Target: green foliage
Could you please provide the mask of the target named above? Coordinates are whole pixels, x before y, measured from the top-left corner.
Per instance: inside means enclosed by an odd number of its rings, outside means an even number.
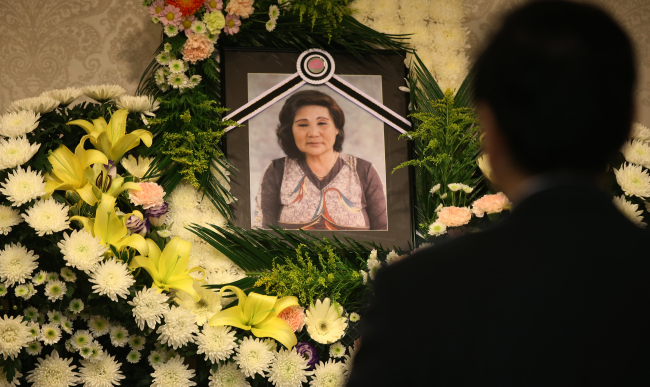
[[[314,245],[317,257],[310,256],[309,249],[301,244],[295,251],[294,255],[275,260],[272,271],[263,273],[255,284],[256,287],[264,288],[266,294],[273,294],[281,297],[293,295],[297,297],[302,305],[312,304],[315,300],[329,297],[334,301],[347,306],[357,302],[360,297],[354,297],[359,292],[363,293],[366,287],[363,282],[357,266],[350,262],[342,260],[339,256],[335,254],[331,246],[325,245]]]
[[[290,0],[291,10],[294,14],[298,14],[301,23],[305,15],[311,22],[312,31],[318,20],[322,24],[328,38],[332,39],[332,31],[336,29],[338,25],[343,19],[344,16],[348,16],[352,13],[352,9],[348,7],[352,0]]]

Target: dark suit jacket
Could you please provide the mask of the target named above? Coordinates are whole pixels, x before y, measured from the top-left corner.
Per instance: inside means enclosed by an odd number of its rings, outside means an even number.
[[[375,285],[375,300],[362,319],[364,325],[361,345],[347,386],[537,386],[650,385],[650,233],[635,226],[618,212],[608,195],[590,187],[573,186],[556,188],[537,193],[523,201],[508,219],[491,229],[432,247],[378,272]]]

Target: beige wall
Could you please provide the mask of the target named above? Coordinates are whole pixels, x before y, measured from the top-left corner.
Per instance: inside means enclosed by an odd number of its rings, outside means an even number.
[[[160,39],[160,27],[151,24],[147,13],[140,0],[0,0],[0,113],[12,100],[35,96],[46,90],[75,86],[104,83],[116,83],[126,87],[129,94],[134,92],[140,77]],[[638,120],[650,127],[650,0],[591,0],[611,10],[628,30],[636,43],[640,69]],[[465,2],[468,18],[466,25],[470,30],[471,53],[473,57],[485,36],[498,25],[500,14],[527,0],[457,0]]]

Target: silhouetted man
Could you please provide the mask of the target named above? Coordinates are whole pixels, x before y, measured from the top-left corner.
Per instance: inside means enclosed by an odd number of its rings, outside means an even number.
[[[362,342],[348,386],[537,386],[650,385],[650,265],[650,234],[628,221],[612,204],[612,198],[597,185],[609,157],[620,148],[629,134],[633,113],[635,70],[633,50],[626,34],[608,15],[593,6],[560,1],[531,2],[508,16],[477,62],[475,99],[485,136],[485,149],[490,157],[495,182],[516,205],[510,217],[496,227],[427,249],[378,272],[375,287],[375,299],[365,316]]]

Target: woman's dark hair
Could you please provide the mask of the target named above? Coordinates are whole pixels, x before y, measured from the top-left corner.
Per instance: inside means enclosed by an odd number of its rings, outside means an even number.
[[[506,140],[516,162],[529,173],[537,173],[566,170],[592,174],[604,170],[608,159],[620,148],[629,134],[633,113],[636,72],[632,44],[623,29],[607,14],[594,6],[566,1],[548,0],[529,3],[508,16],[476,63],[475,100],[487,103],[494,113],[499,130]]]
[[[326,94],[315,90],[306,90],[295,93],[289,97],[280,111],[279,118],[280,122],[276,131],[279,145],[288,157],[294,159],[304,158],[304,154],[300,151],[296,145],[292,129],[295,116],[299,109],[305,106],[322,106],[327,108],[335,126],[339,131],[336,137],[333,149],[338,152],[342,151],[342,147],[344,140],[344,133],[345,117],[342,110],[335,100]]]

